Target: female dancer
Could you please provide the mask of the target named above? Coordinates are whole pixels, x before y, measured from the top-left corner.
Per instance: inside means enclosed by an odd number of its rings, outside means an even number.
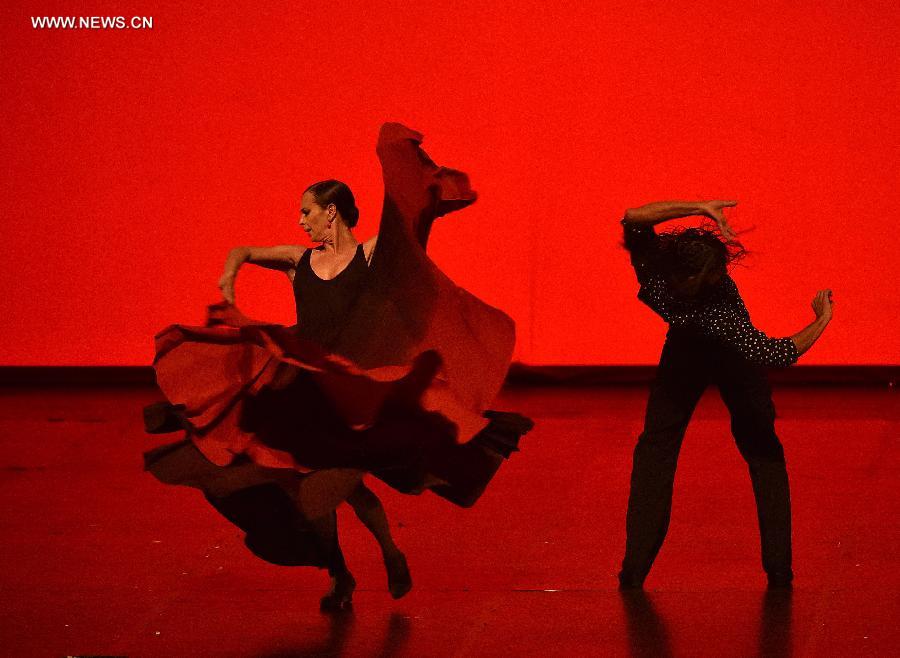
[[[692,412],[708,383],[716,383],[731,416],[731,428],[739,450],[748,465],[758,512],[763,564],[771,587],[788,587],[792,581],[789,489],[783,450],[774,430],[775,414],[764,366],[789,366],[819,338],[832,316],[831,291],[819,291],[812,302],[816,320],[789,338],[770,338],[753,326],[734,282],[727,274],[727,265],[743,254],[723,213],[723,208],[737,205],[735,201],[679,202],[655,202],[626,212],[624,220],[625,242],[640,284],[639,299],[662,317],[670,326],[648,402],[644,429],[635,447],[626,525],[626,550],[619,578],[621,588],[640,588],[664,540],[670,517],[673,484],[678,452]],[[720,235],[710,229],[694,228],[657,235],[652,226],[668,220],[695,215],[710,217],[718,224]]]
[[[300,225],[320,247],[239,247],[230,252],[220,284],[225,302],[211,307],[207,327],[171,326],[157,336],[156,379],[170,402],[149,407],[144,413],[150,432],[186,428],[188,440],[147,453],[147,468],[163,482],[199,487],[217,509],[247,532],[246,543],[257,555],[274,563],[328,566],[333,590],[322,600],[323,609],[347,608],[355,585],[337,543],[334,507],[345,499],[381,545],[391,593],[396,599],[409,591],[411,581],[404,556],[394,544],[381,502],[362,482],[363,473],[371,473],[404,493],[419,493],[427,488],[459,505],[471,506],[532,423],[518,414],[484,411],[505,377],[515,336],[510,318],[454,285],[423,252],[433,219],[476,200],[463,173],[436,166],[419,147],[421,136],[396,123],[383,126],[377,147],[384,174],[385,200],[379,235],[361,245],[351,233],[359,215],[350,189],[339,181],[323,181],[308,188],[302,197]],[[234,306],[234,277],[245,262],[284,271],[293,283],[299,325],[288,328],[248,320]]]

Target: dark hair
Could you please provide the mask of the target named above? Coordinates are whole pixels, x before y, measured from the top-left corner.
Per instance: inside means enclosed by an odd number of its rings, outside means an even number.
[[[307,188],[305,192],[310,192],[318,205],[324,208],[331,204],[335,205],[344,222],[349,228],[353,228],[358,222],[359,214],[352,191],[346,184],[338,180],[331,179],[315,183]]]
[[[747,252],[739,242],[726,242],[713,226],[703,226],[698,228],[680,228],[660,233],[660,247],[658,267],[671,286],[688,296],[702,295],[721,280],[727,272],[727,267],[743,258]]]

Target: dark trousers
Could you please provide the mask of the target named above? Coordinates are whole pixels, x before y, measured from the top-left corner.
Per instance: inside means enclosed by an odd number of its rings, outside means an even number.
[[[757,508],[761,540],[763,569],[769,574],[790,575],[791,564],[790,497],[783,450],[774,430],[775,409],[764,369],[749,362],[727,347],[673,328],[667,337],[647,406],[644,429],[634,450],[630,492],[626,522],[626,549],[620,578],[624,581],[643,581],[660,549],[666,534],[670,518],[674,477],[679,451],[690,417],[705,388],[711,383],[716,384],[731,415],[731,430],[740,452],[748,465]]]

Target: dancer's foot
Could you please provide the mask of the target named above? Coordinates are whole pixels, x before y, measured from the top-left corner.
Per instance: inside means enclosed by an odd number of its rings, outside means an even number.
[[[384,554],[384,562],[388,578],[388,588],[392,598],[397,599],[401,598],[411,590],[412,586],[412,580],[404,554],[398,550]]]
[[[320,601],[320,610],[324,612],[334,612],[347,611],[352,608],[352,595],[356,585],[356,581],[349,572],[346,572],[332,577],[332,586],[330,591]]]

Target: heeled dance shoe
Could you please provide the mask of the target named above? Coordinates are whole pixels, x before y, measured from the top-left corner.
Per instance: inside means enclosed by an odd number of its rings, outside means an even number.
[[[405,556],[402,552],[398,551],[396,553],[383,555],[388,578],[388,589],[393,599],[399,599],[406,595],[412,588],[412,581],[411,577]]]

